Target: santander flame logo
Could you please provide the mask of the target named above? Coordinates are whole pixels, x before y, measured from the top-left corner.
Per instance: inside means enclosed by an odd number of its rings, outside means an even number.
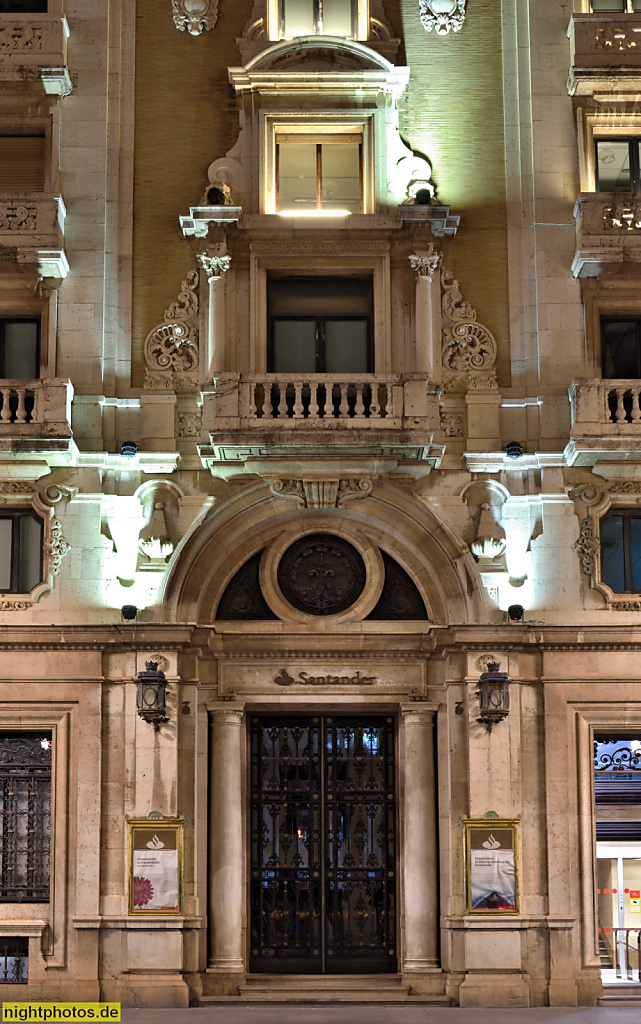
[[[496,840],[494,836],[490,835],[488,839],[482,844],[483,848],[490,850],[494,850],[500,848],[501,846],[500,842]]]
[[[155,850],[159,850],[164,848],[164,844],[155,834],[152,840],[146,844],[148,849]]]

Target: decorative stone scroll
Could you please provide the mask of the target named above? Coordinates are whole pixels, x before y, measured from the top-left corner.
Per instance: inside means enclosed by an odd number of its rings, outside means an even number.
[[[445,35],[451,31],[456,32],[460,31],[464,24],[466,5],[466,0],[419,0],[419,11],[421,20],[424,27],[428,32],[435,31],[436,34]]]
[[[185,31],[194,36],[200,35],[204,31],[210,31],[215,26],[218,16],[218,0],[172,0],[174,22],[178,31]]]
[[[0,204],[0,231],[32,231],[36,230],[37,222],[37,208],[20,205],[10,205]]]
[[[198,339],[198,330],[195,324],[199,309],[197,290],[199,282],[199,273],[195,270],[190,272],[182,283],[181,291],[177,300],[166,308],[164,322],[155,327],[145,339],[144,352],[147,369],[145,384],[145,390],[174,390],[175,381],[172,373],[186,373],[197,369],[199,360]]]
[[[270,483],[270,490],[274,496],[295,502],[299,508],[312,508],[317,509],[343,507],[345,502],[369,496],[373,489],[373,479],[365,477],[339,479],[273,479]]]
[[[60,570],[63,557],[67,554],[70,549],[70,545],[62,535],[62,526],[61,521],[54,517],[51,521],[49,533],[49,537],[45,543],[45,554],[48,558],[48,562],[49,572],[54,576],[58,574]]]
[[[38,26],[22,25],[11,25],[0,26],[0,53],[10,51],[36,51],[42,49],[42,28]]]
[[[491,388],[496,386],[494,366],[497,353],[496,341],[490,331],[477,321],[475,309],[463,299],[458,282],[449,271],[441,271],[442,299],[442,354],[444,371],[452,373],[476,374],[477,380],[475,387]],[[483,375],[479,382],[479,374]]]
[[[594,536],[594,529],[592,521],[589,517],[584,519],[581,523],[580,535],[573,547],[581,562],[582,568],[585,575],[592,576],[595,571],[595,558],[598,546]]]
[[[632,232],[641,230],[641,208],[635,204],[626,203],[613,206],[606,206],[603,211],[603,225],[605,231],[621,231]]]
[[[628,50],[638,51],[640,36],[640,31],[639,27],[621,24],[611,24],[608,20],[607,24],[599,24],[595,31],[595,49],[618,51],[622,52]]]

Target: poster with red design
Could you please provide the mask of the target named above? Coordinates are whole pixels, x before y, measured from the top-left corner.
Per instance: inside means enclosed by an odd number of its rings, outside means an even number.
[[[144,820],[136,822],[130,821],[130,858],[129,915],[150,914],[177,914],[181,913],[182,821],[177,824],[175,819],[158,819],[154,821]]]
[[[518,914],[517,853],[516,845],[517,837],[516,828],[518,820],[502,820],[495,817],[482,819],[463,819],[465,831],[467,890],[467,914]]]

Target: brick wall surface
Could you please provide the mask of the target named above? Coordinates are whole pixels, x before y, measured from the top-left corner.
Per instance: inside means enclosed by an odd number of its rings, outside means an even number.
[[[134,207],[133,384],[141,385],[144,375],[142,345],[147,332],[161,320],[165,307],[175,298],[185,274],[196,265],[197,241],[183,239],[177,217],[199,201],[205,184],[208,164],[231,148],[238,135],[237,103],[227,80],[227,66],[241,63],[236,42],[251,15],[252,0],[220,0],[218,21],[213,31],[194,38],[175,30],[169,1],[137,0],[135,202]],[[504,383],[508,377],[508,310],[500,3],[496,0],[473,0],[462,32],[441,37],[426,33],[419,20],[417,0],[388,0],[384,7],[396,35],[402,40],[397,62],[408,62],[412,70],[409,88],[400,105],[401,131],[408,144],[431,159],[439,197],[463,218],[455,244],[447,246],[446,265],[460,281],[464,296],[477,308],[478,318],[493,331],[499,344],[499,372]]]

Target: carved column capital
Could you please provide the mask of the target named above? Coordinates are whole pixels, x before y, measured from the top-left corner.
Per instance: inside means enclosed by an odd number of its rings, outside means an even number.
[[[205,272],[209,283],[219,279],[226,274],[229,269],[231,262],[231,257],[228,255],[224,255],[207,252],[198,255],[198,262]]]
[[[440,265],[442,257],[441,253],[414,254],[409,255],[410,266],[415,273],[417,281],[423,279],[431,283],[434,274]]]

